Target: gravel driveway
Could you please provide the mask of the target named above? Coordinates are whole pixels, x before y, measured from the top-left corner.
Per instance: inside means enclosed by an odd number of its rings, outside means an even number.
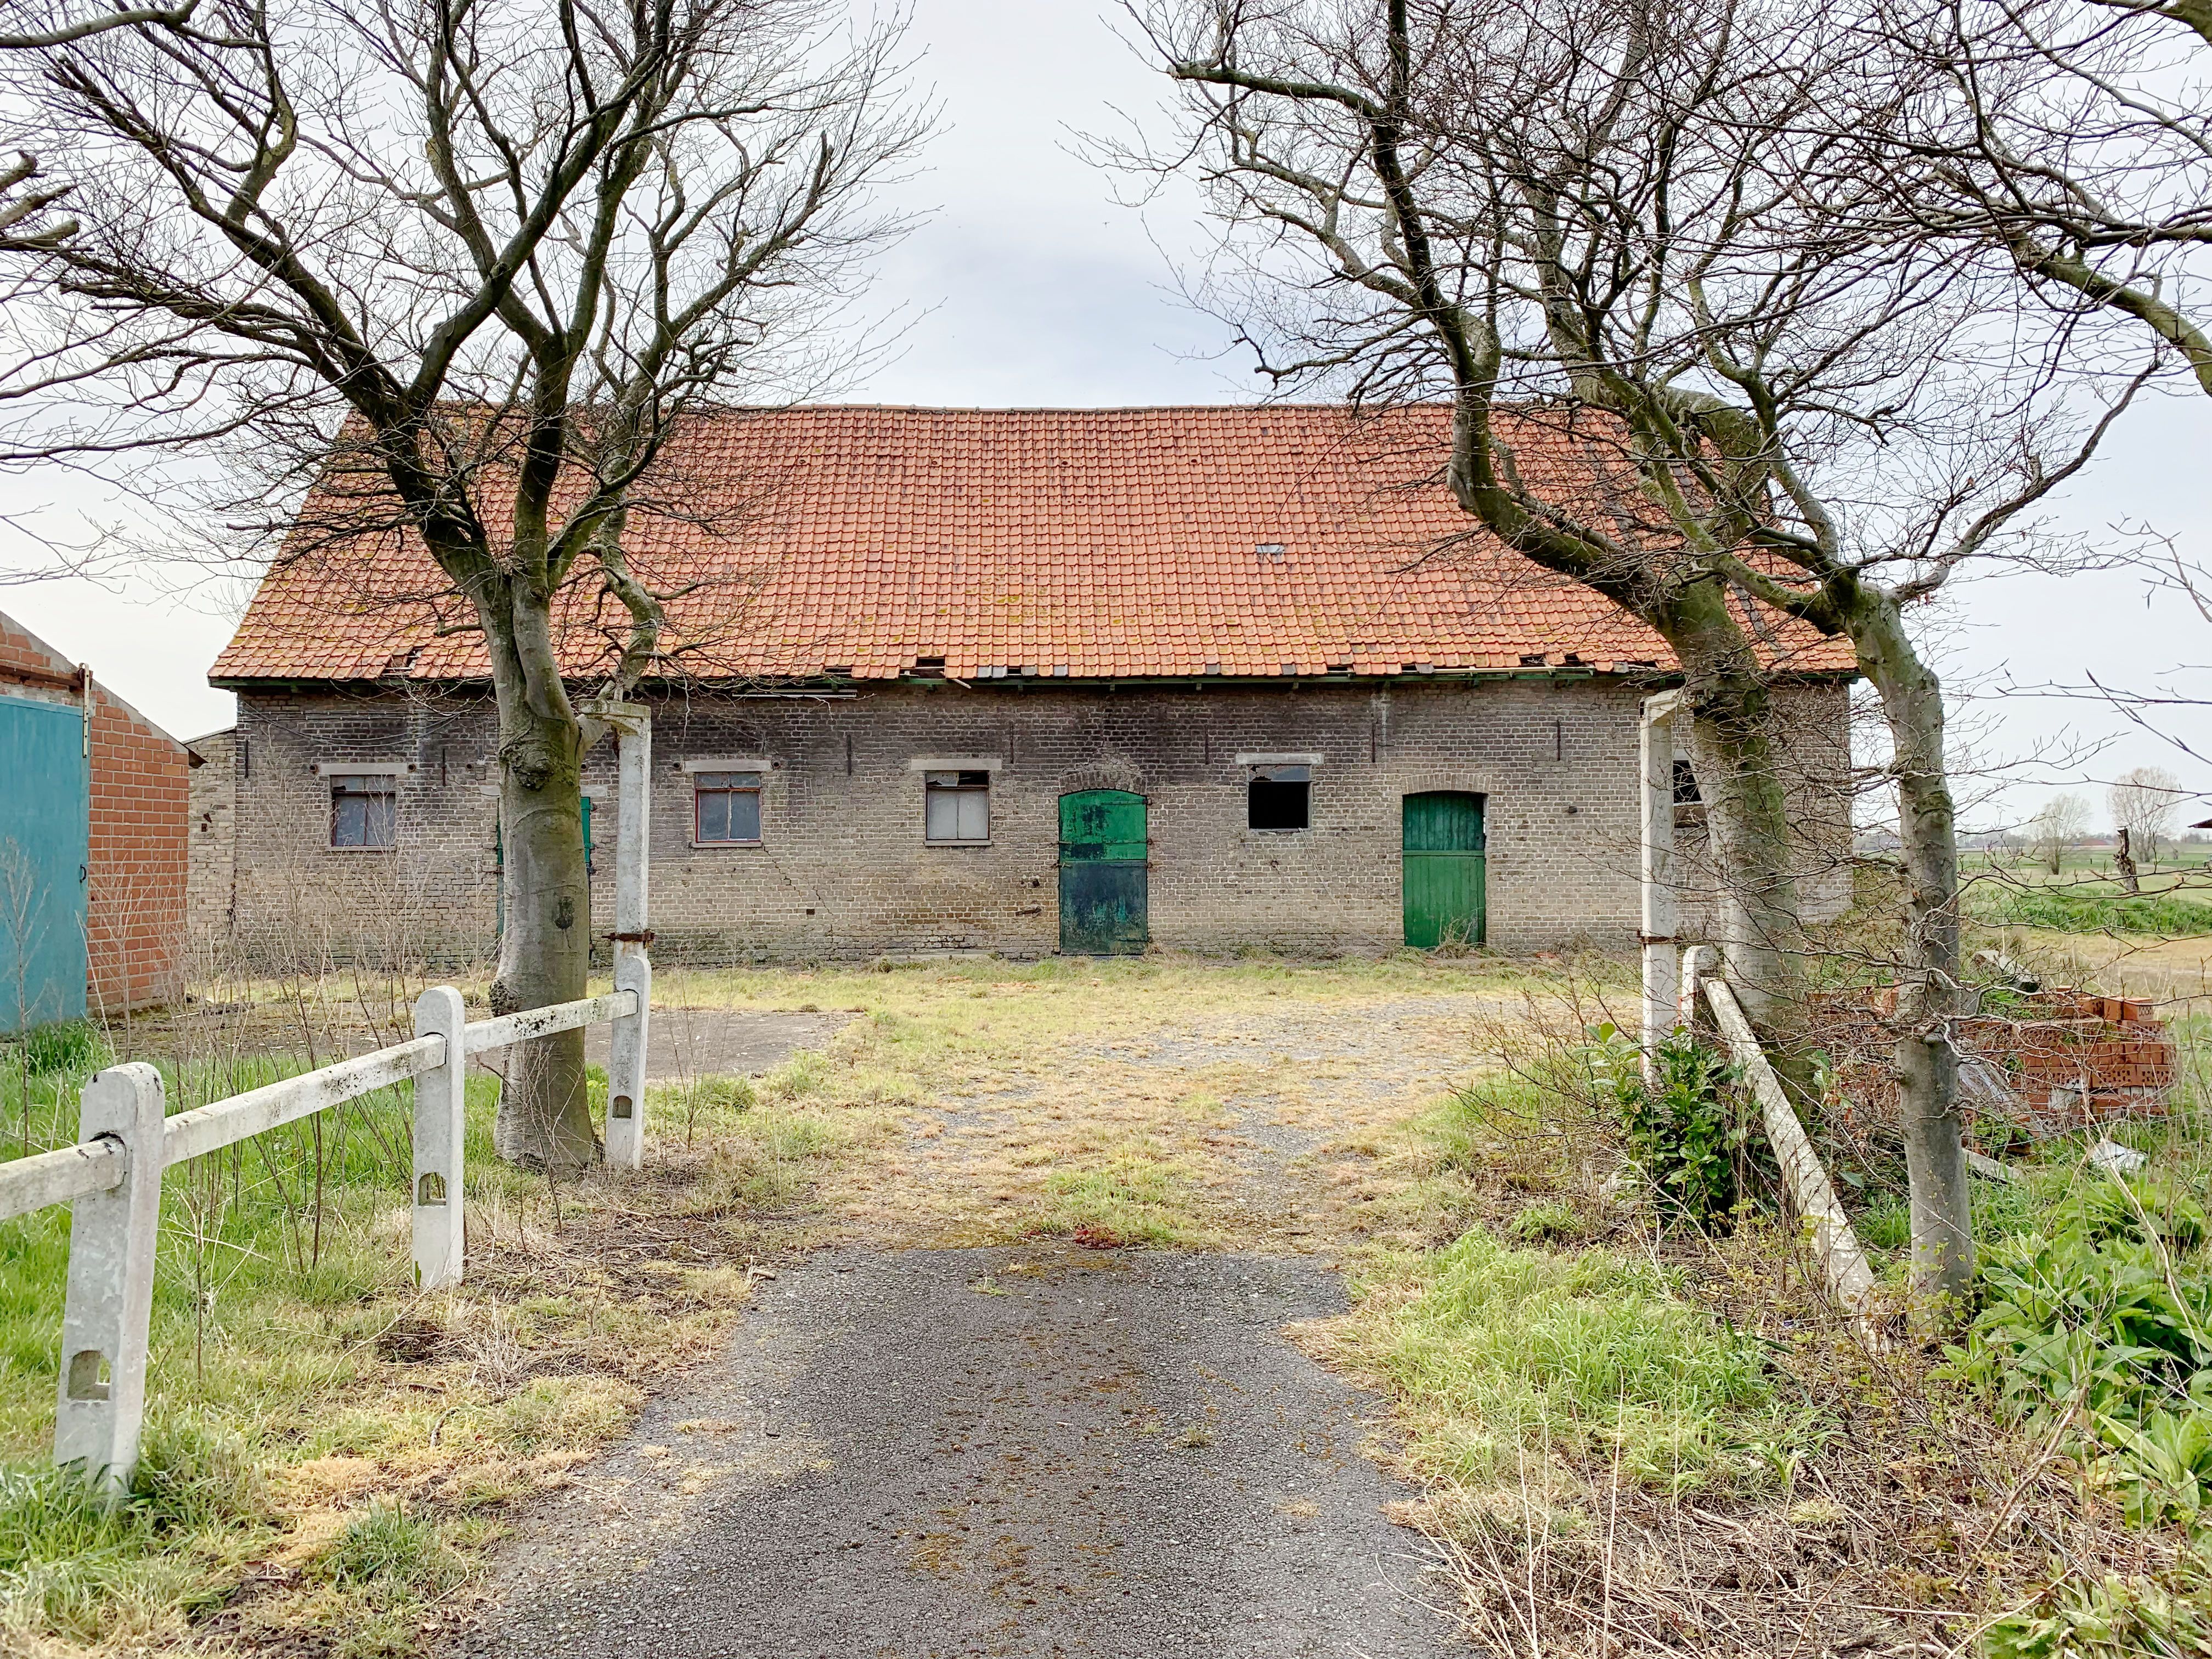
[[[504,1559],[503,1606],[470,1650],[505,1659],[952,1659],[953,1655],[1115,1659],[1434,1659],[1468,1653],[1435,1609],[1452,1598],[1425,1576],[1420,1537],[1387,1521],[1382,1506],[1411,1494],[1358,1450],[1380,1405],[1325,1371],[1284,1339],[1283,1326],[1341,1307],[1338,1275],[1315,1259],[1083,1250],[1053,1245],[1025,1249],[824,1251],[762,1285],[726,1362],[684,1376],[650,1405],[629,1440],[526,1520]]]

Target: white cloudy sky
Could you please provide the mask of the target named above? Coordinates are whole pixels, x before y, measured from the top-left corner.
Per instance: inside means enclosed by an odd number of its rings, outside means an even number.
[[[1223,357],[1220,325],[1185,308],[1173,292],[1171,258],[1196,245],[1192,198],[1170,192],[1138,212],[1116,203],[1116,183],[1073,153],[1073,132],[1110,128],[1119,110],[1142,115],[1161,100],[1152,74],[1121,45],[1099,0],[917,0],[912,36],[922,81],[936,88],[945,118],[910,196],[930,216],[884,265],[881,294],[915,313],[896,351],[851,393],[869,401],[962,405],[1106,405],[1241,400],[1254,395],[1249,367]],[[2212,628],[2172,601],[2146,605],[2143,584],[2126,576],[1985,582],[1962,604],[1951,647],[1959,683],[2101,681],[2148,690],[2180,683],[2189,667],[2212,662]],[[204,685],[205,667],[228,636],[230,618],[205,597],[175,597],[140,581],[113,593],[72,582],[0,589],[3,607],[182,737],[228,725],[232,699]],[[2064,517],[2086,531],[2147,520],[2202,558],[2212,551],[2212,399],[2172,399],[2130,416],[2098,466],[2063,505]],[[2212,771],[2091,704],[2016,696],[1978,701],[1968,717],[1990,754],[2104,744],[2089,759],[2029,775],[2009,799],[2021,811],[2060,785],[2102,796],[2097,782],[2132,764],[2165,764],[2212,801]],[[9,510],[58,527],[99,507],[72,479],[9,480],[0,497]]]

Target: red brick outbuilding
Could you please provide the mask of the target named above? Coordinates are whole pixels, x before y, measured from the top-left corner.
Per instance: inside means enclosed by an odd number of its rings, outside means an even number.
[[[185,747],[102,684],[88,667],[72,663],[15,620],[0,613],[0,699],[52,706],[58,719],[73,709],[81,723],[86,787],[81,810],[70,801],[47,804],[58,816],[82,810],[86,854],[81,870],[41,872],[41,880],[58,890],[73,878],[82,885],[83,1008],[94,1015],[175,1000],[181,992],[185,956],[190,767],[197,762]],[[12,1005],[0,1010],[0,1030],[15,1020]],[[41,1024],[35,1005],[20,1024]]]

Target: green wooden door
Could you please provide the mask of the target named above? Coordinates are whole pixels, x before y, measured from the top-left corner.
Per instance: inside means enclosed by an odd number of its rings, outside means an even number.
[[[83,1015],[86,1005],[89,783],[82,711],[76,705],[0,696],[0,1036]]]
[[[1406,795],[1402,800],[1402,886],[1405,944],[1418,949],[1482,943],[1486,936],[1486,862],[1483,796],[1455,792],[1436,792]]]
[[[1065,795],[1060,800],[1060,949],[1066,953],[1097,955],[1139,954],[1148,944],[1146,802],[1144,797],[1126,791],[1097,790]]]

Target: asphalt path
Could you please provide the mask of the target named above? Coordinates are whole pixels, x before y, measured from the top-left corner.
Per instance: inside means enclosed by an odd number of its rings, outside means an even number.
[[[617,1450],[528,1515],[501,1557],[495,1607],[467,1650],[502,1659],[954,1659],[955,1655],[1102,1659],[1467,1659],[1418,1536],[1383,1513],[1411,1492],[1360,1449],[1381,1407],[1298,1352],[1284,1326],[1341,1308],[1338,1275],[1312,1259],[1071,1249],[826,1251],[763,1282],[726,1358],[671,1382]]]

